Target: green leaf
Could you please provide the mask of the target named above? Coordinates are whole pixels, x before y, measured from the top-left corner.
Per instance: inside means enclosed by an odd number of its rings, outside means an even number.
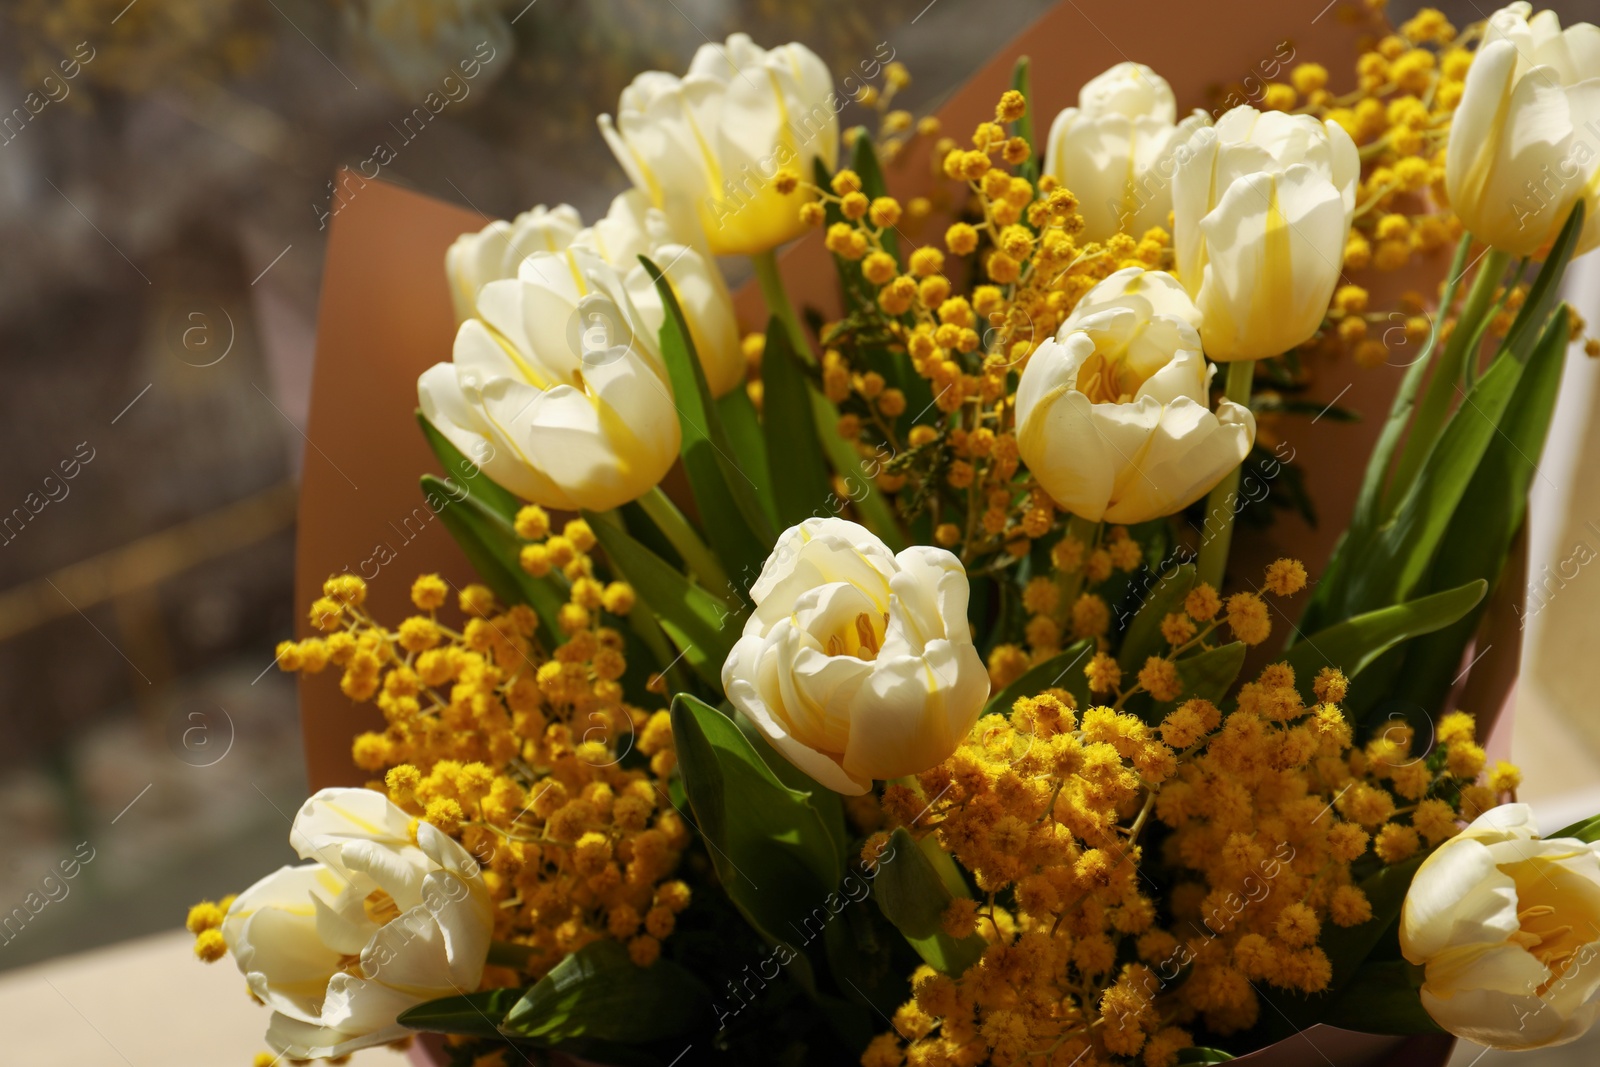
[[[798,954],[826,928],[832,917],[825,900],[840,884],[844,868],[832,836],[808,792],[790,789],[774,774],[730,717],[687,694],[677,694],[671,707],[673,734],[685,789],[699,830],[727,896],[764,939]]]
[[[1491,590],[1498,585],[1514,538],[1527,513],[1528,495],[1544,446],[1560,384],[1568,338],[1566,308],[1556,310],[1532,354],[1500,426],[1478,466],[1440,544],[1425,586],[1430,589],[1448,589],[1479,579],[1487,581]],[[1425,709],[1439,708],[1460,671],[1462,656],[1487,605],[1487,599],[1455,622],[1409,644],[1394,695]]]
[[[1441,541],[1476,469],[1494,437],[1522,375],[1523,364],[1507,353],[1498,358],[1474,385],[1447,424],[1389,524],[1379,530],[1351,573],[1349,593],[1342,607],[1345,616],[1412,598],[1440,547]]]
[[[808,794],[810,805],[817,811],[830,835],[841,864],[848,864],[849,831],[846,827],[843,798],[829,789],[821,788],[803,771],[781,755],[753,724],[745,718],[737,716],[726,702],[720,710],[735,721],[762,761],[784,785],[794,791]]]
[[[1177,1061],[1178,1067],[1193,1067],[1193,1065],[1206,1065],[1226,1062],[1236,1058],[1225,1051],[1204,1047],[1192,1046],[1179,1051]]]
[[[1485,595],[1487,583],[1480,579],[1455,588],[1353,617],[1305,638],[1286,652],[1281,659],[1295,669],[1297,687],[1308,700],[1312,699],[1314,677],[1325,665],[1339,669],[1353,682],[1362,671],[1390,648],[1402,642],[1446,627],[1466,615]]]
[[[981,957],[987,942],[976,933],[957,940],[943,930],[942,916],[955,896],[918,844],[904,828],[897,828],[890,837],[888,859],[880,859],[874,883],[874,893],[881,911],[900,931],[925,962],[943,973],[958,976]]]
[[[616,525],[593,512],[583,512],[616,572],[631,584],[642,603],[633,609],[651,611],[694,671],[716,691],[721,692],[721,668],[742,628],[742,610],[694,583]]]
[[[639,256],[661,297],[664,313],[660,342],[680,423],[683,463],[707,538],[730,573],[757,572],[774,544],[774,533],[756,497],[754,477],[735,461],[732,447],[715,406],[689,330],[669,280],[647,257]]]
[[[1080,708],[1087,708],[1089,701],[1086,675],[1082,672],[1093,650],[1093,641],[1085,640],[1075,643],[1051,658],[1033,666],[997,693],[993,694],[985,706],[984,713],[1008,715],[1018,697],[1035,696],[1047,689],[1057,687],[1068,690],[1076,699]]]
[[[785,329],[775,316],[769,323],[762,366],[765,449],[769,467],[766,480],[773,485],[779,526],[785,530],[815,515],[828,515],[826,502],[833,492],[826,457],[812,413],[808,382]]]
[[[710,1015],[710,994],[692,973],[664,958],[643,969],[632,963],[625,948],[616,941],[600,939],[565,958],[519,999],[503,1020],[501,1033],[547,1046],[574,1041],[598,1041],[637,1044],[686,1033]]]
[[[523,995],[524,990],[517,988],[498,988],[465,995],[445,997],[418,1004],[402,1012],[396,1019],[401,1024],[416,1030],[490,1038],[501,1037],[500,1022]]]
[[[759,473],[769,470],[767,443],[760,417],[742,381],[738,387],[715,401],[718,414],[730,444],[732,454],[741,469],[749,469],[757,479],[754,491],[769,524],[776,527],[779,521],[776,501],[777,481],[771,478],[760,478]],[[774,330],[788,335],[775,318],[768,332],[769,338]]]
[[[560,608],[567,600],[564,584],[554,576],[536,578],[522,569],[519,559],[523,542],[516,534],[509,521],[482,500],[482,496],[431,475],[421,477],[421,487],[429,507],[434,509],[482,581],[506,604],[529,604],[540,618],[540,636],[548,648],[557,643],[553,636],[562,633],[556,621]]]
[[[1578,821],[1552,833],[1543,835],[1544,839],[1567,838],[1573,838],[1588,843],[1600,841],[1600,814]]]
[[[1166,615],[1180,609],[1185,598],[1198,582],[1198,571],[1192,564],[1181,564],[1171,574],[1164,577],[1148,594],[1126,631],[1118,658],[1119,664],[1124,671],[1137,671],[1149,656],[1161,653],[1166,644],[1161,632],[1161,624]]]
[[[1184,698],[1195,697],[1219,704],[1243,667],[1247,649],[1243,643],[1237,641],[1175,660]]]
[[[839,415],[837,408],[813,385],[807,382],[807,390],[811,401],[813,421],[817,435],[834,469],[846,484],[847,500],[840,500],[830,493],[827,503],[830,513],[836,514],[853,501],[861,521],[893,551],[898,552],[906,547],[906,540],[901,532],[892,507],[879,490],[873,478],[868,476],[853,443],[840,436],[837,430]]]
[[[1319,1022],[1349,1030],[1377,1034],[1406,1035],[1445,1032],[1426,1011],[1420,1000],[1419,991],[1422,969],[1401,960],[1366,963],[1359,969],[1341,994],[1330,1003]]]
[[[477,463],[461,452],[417,409],[415,416],[430,447],[445,470],[447,479],[467,489],[493,512],[514,525],[516,515],[523,505],[522,500],[488,476]]]

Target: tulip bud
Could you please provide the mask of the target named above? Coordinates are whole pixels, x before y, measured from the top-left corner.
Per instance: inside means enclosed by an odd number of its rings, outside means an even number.
[[[989,676],[972,642],[967,616],[969,581],[957,557],[942,549],[917,545],[895,554],[861,525],[839,518],[813,518],[784,532],[750,592],[756,608],[723,668],[722,681],[730,702],[753,721],[778,752],[825,787],[853,796],[870,791],[874,779],[888,780],[932,768],[953,753],[977,719],[989,694]]]
[[[1209,383],[1213,370],[1204,359],[1187,299],[1167,275],[1133,269],[1114,274],[1084,296],[1079,308],[1094,309],[1084,316],[1075,311],[1056,338],[1044,342],[1032,355],[1016,389],[1018,449],[1029,470],[1059,506],[1087,520],[1131,524],[1173,514],[1207,493],[1247,456],[1256,432],[1253,416],[1247,408],[1223,399],[1214,414],[1209,408]]]
[[[1578,200],[1586,202],[1587,212],[1576,255],[1600,244],[1600,93],[1600,28],[1583,22],[1562,30],[1556,13],[1546,10],[1530,18],[1531,5],[1518,1],[1496,12],[1489,20],[1485,37],[1466,75],[1462,98],[1452,121],[1445,170],[1446,189],[1452,208],[1475,237],[1502,251],[1520,256],[1535,255],[1556,235]]]
[[[491,282],[480,291],[476,317],[459,327],[451,363],[436,364],[418,379],[419,404],[426,418],[461,451],[499,483],[530,502],[549,508],[606,510],[638,498],[658,483],[677,457],[682,436],[670,388],[651,328],[632,304],[624,280],[589,247],[575,247],[561,253],[536,253],[524,260],[517,278]]]
[[[1198,110],[1176,123],[1176,106],[1169,84],[1146,65],[1122,61],[1087,83],[1081,88],[1078,107],[1062,110],[1052,124],[1047,143],[1045,173],[1053,176],[1077,196],[1084,224],[1083,241],[1102,241],[1118,232],[1141,235],[1153,226],[1165,227],[1172,204],[1171,179],[1184,146],[1196,131],[1208,123],[1206,112]]]
[[[831,173],[838,161],[837,103],[827,65],[803,45],[789,44],[769,52],[753,44],[746,34],[733,34],[724,45],[706,44],[698,50],[684,78],[657,71],[640,74],[622,94],[615,123],[609,115],[599,118],[602,133],[634,185],[667,214],[680,241],[707,247],[714,254],[759,254],[795,238],[806,229],[798,211],[805,200],[779,192],[778,174],[787,171],[809,177],[818,158]]]
[[[1508,804],[1491,809],[1429,856],[1417,870],[1405,898],[1399,926],[1400,947],[1408,962],[1426,968],[1420,992],[1423,1007],[1446,1031],[1484,1046],[1506,1049],[1530,1049],[1565,1044],[1585,1034],[1600,1008],[1594,997],[1600,983],[1600,845],[1569,839],[1540,840],[1528,805]]]
[[[1360,163],[1355,144],[1341,126],[1304,115],[1264,112],[1245,106],[1229,110],[1214,127],[1197,131],[1178,165],[1173,186],[1174,242],[1177,274],[1199,308],[1205,353],[1218,362],[1278,356],[1310,338],[1321,323],[1338,280],[1353,213]]]
[[[279,869],[233,899],[220,931],[251,992],[273,1010],[265,1041],[284,1059],[332,1058],[406,1037],[411,1031],[396,1021],[398,1014],[417,1003],[478,988],[490,945],[495,911],[478,865],[460,845],[428,822],[418,822],[413,840],[410,816],[378,792],[365,789],[324,789],[306,801],[294,820],[289,843],[308,864]]]

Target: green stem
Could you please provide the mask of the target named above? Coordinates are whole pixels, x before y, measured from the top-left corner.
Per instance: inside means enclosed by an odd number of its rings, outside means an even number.
[[[519,970],[525,970],[535,954],[534,947],[496,940],[491,940],[486,963],[495,966],[507,967]]]
[[[725,600],[732,591],[726,572],[684,515],[657,485],[637,500],[641,507],[683,559],[691,574],[697,578],[703,586]]]
[[[1478,335],[1478,326],[1493,304],[1496,290],[1510,260],[1509,253],[1490,248],[1481,258],[1474,281],[1416,414],[1385,499],[1390,506],[1403,499],[1430,452],[1448,416],[1453,395],[1462,379],[1463,364],[1470,354],[1471,340]],[[1441,318],[1448,308],[1440,308]]]
[[[1226,475],[1207,497],[1202,526],[1202,543],[1197,566],[1199,578],[1220,592],[1227,564],[1236,512],[1237,494],[1242,472],[1242,463]],[[1253,385],[1255,361],[1241,360],[1228,363],[1226,375],[1225,398],[1248,408]],[[1210,532],[1214,521],[1221,522],[1214,533]]]
[[[778,319],[787,331],[795,351],[805,359],[808,365],[815,365],[815,359],[810,342],[784,286],[777,264],[774,249],[754,254],[751,258],[760,288],[770,314]]]
[[[1481,318],[1477,328],[1466,349],[1467,357],[1463,360],[1461,389],[1465,393],[1471,389],[1477,378],[1478,366],[1478,356],[1482,348],[1482,343],[1494,321],[1504,310],[1515,287],[1516,281],[1522,277],[1529,261],[1529,257],[1522,257],[1517,263],[1493,304]]]

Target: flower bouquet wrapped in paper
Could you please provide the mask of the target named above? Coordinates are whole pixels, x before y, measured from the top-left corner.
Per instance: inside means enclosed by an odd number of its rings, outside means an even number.
[[[855,94],[883,112],[878,130],[841,130],[828,66],[799,44],[766,51],[741,34],[701,49],[686,74],[642,73],[599,127],[634,187],[589,226],[564,206],[462,234],[439,265],[457,316],[455,340],[417,380],[418,424],[444,475],[422,474],[422,503],[459,546],[476,579],[424,573],[380,609],[364,564],[331,575],[278,664],[378,714],[347,745],[364,786],[319,790],[297,816],[290,841],[304,861],[189,915],[202,959],[232,958],[271,1013],[265,1059],[331,1057],[424,1032],[439,1063],[1104,1064],[1440,1062],[1454,1035],[1512,1050],[1572,1041],[1592,1023],[1600,977],[1600,818],[1543,835],[1516,795],[1520,774],[1482,747],[1498,707],[1460,703],[1476,632],[1493,625],[1577,321],[1556,295],[1566,264],[1598,242],[1600,31],[1516,3],[1461,31],[1430,10],[1394,30],[1373,14],[1349,93],[1323,65],[1283,62],[1243,103],[1183,117],[1158,72],[1127,61],[1090,80],[1059,116],[1035,110],[1027,62],[970,135],[892,108],[906,69],[880,62]],[[1231,549],[1236,522],[1260,521],[1298,411],[1335,410],[1295,401],[1315,366],[1380,364],[1409,359],[1376,437],[1337,548],[1246,564]],[[796,311],[773,253],[815,228],[837,278],[837,306]],[[769,315],[763,332],[742,334],[716,255],[750,256]],[[1385,297],[1346,272],[1430,262],[1440,294]],[[934,174],[919,196],[890,196],[881,162],[924,152]]]

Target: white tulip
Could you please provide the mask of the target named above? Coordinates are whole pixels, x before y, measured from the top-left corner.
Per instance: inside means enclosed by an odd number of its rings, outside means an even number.
[[[967,615],[969,585],[958,558],[943,549],[916,545],[895,555],[865,527],[840,518],[811,518],[784,532],[750,592],[756,608],[722,670],[723,685],[730,701],[754,722],[779,753],[828,789],[854,795],[870,791],[874,779],[887,780],[928,769],[950,756],[976,721],[989,694],[989,676],[972,642]]]
[[[599,118],[602,133],[635,187],[667,213],[681,241],[706,246],[714,254],[761,254],[800,235],[805,228],[797,215],[803,196],[778,194],[771,181],[780,170],[790,169],[809,181],[817,158],[832,172],[838,158],[838,102],[826,64],[803,45],[789,44],[768,52],[742,34],[733,34],[724,45],[707,44],[699,48],[684,78],[657,71],[640,74],[622,94],[615,124],[608,114]]]
[[[563,204],[551,210],[541,205],[519,215],[513,221],[495,220],[479,232],[463,234],[447,249],[446,266],[458,324],[474,316],[478,293],[488,282],[516,277],[521,261],[532,252],[558,252],[568,247],[583,226],[576,208]]]
[[[590,249],[575,246],[562,253],[536,253],[524,259],[518,278],[488,283],[479,294],[478,315],[459,326],[451,363],[436,364],[418,379],[419,404],[427,420],[496,481],[528,501],[550,508],[607,510],[637,498],[656,486],[676,459],[682,439],[667,376],[647,330],[638,329],[639,313],[631,308],[623,280]]]
[[[1583,22],[1562,30],[1556,13],[1546,10],[1530,18],[1531,5],[1520,1],[1495,12],[1467,75],[1461,100],[1452,119],[1446,162],[1446,188],[1452,208],[1475,237],[1498,249],[1519,256],[1535,255],[1558,233],[1576,201],[1586,201],[1587,212],[1577,254],[1600,245],[1600,55],[1600,28]]]
[[[283,868],[241,893],[230,907],[222,925],[223,938],[253,993],[274,1011],[265,1039],[281,1057],[330,1058],[406,1036],[410,1031],[395,1021],[399,1013],[425,1000],[477,991],[492,936],[492,905],[477,863],[460,845],[426,822],[418,823],[414,843],[409,833],[410,817],[381,794],[367,789],[324,789],[305,802],[294,822],[289,842],[308,865]]]
[[[1528,805],[1511,804],[1492,809],[1432,853],[1418,868],[1404,901],[1399,930],[1401,950],[1410,963],[1426,967],[1420,998],[1427,1012],[1447,1031],[1482,1045],[1506,1049],[1525,1049],[1570,1043],[1588,1030],[1600,1009],[1594,998],[1600,980],[1600,846],[1571,839],[1540,840]]]
[[[1166,227],[1172,202],[1170,182],[1184,145],[1208,120],[1205,111],[1197,110],[1177,123],[1175,99],[1167,82],[1143,63],[1120,62],[1084,85],[1080,91],[1078,107],[1061,111],[1050,127],[1044,169],[1076,195],[1084,222],[1083,240],[1102,241],[1118,232],[1141,235],[1153,226]]]
[[[1045,341],[1030,357],[1015,392],[1020,457],[1057,505],[1087,520],[1131,524],[1173,514],[1205,494],[1246,457],[1254,440],[1255,422],[1248,408],[1223,399],[1214,414],[1209,407],[1209,383],[1214,370],[1203,357],[1191,310],[1159,314],[1157,308],[1173,309],[1179,295],[1158,271],[1138,281],[1123,270],[1083,297],[1094,312],[1070,319],[1057,338]]]
[[[1196,132],[1178,163],[1173,184],[1175,271],[1200,309],[1205,353],[1216,361],[1250,360],[1278,356],[1310,338],[1321,324],[1340,275],[1355,202],[1360,163],[1355,143],[1340,126],[1308,116],[1259,111],[1246,105],[1229,110],[1214,126]]]

